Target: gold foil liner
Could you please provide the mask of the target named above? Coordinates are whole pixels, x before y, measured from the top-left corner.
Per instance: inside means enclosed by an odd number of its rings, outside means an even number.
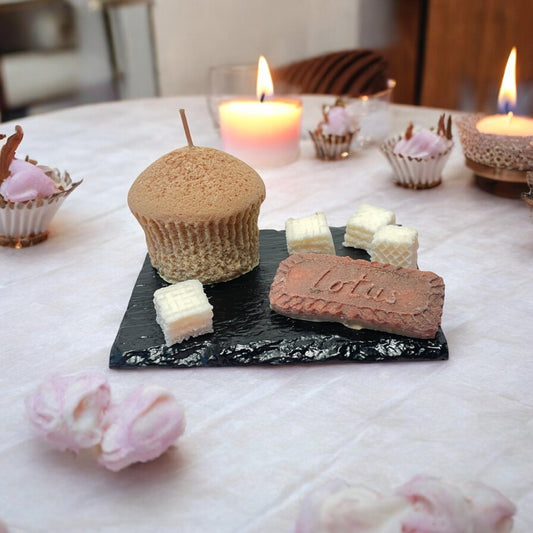
[[[422,158],[407,156],[395,153],[394,149],[396,145],[404,136],[400,135],[388,139],[380,145],[380,149],[390,164],[394,173],[393,182],[397,185],[405,188],[416,189],[427,189],[435,187],[441,184],[442,180],[442,172],[453,148],[454,144],[453,140],[446,140],[447,144],[446,148],[441,152],[436,155]]]
[[[80,185],[83,180],[73,183],[68,173],[60,174],[58,170],[49,167],[41,166],[45,173],[55,181],[60,190],[47,198],[40,198],[19,202],[9,202],[0,195],[0,245],[15,248],[22,248],[37,244],[47,239],[48,235],[48,226],[66,197],[76,188]]]
[[[342,136],[329,134],[330,135],[318,134],[312,131],[308,132],[314,144],[316,156],[320,159],[325,160],[339,160],[348,157],[350,153],[350,148],[353,138],[357,135],[357,131]]]

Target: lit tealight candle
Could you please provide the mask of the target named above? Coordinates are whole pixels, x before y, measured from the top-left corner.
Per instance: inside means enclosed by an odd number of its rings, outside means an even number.
[[[476,125],[477,129],[480,133],[500,135],[519,136],[533,136],[533,119],[514,115],[512,111],[516,104],[516,49],[514,46],[509,56],[502,81],[498,97],[498,102],[499,110],[504,112],[504,114],[492,115],[485,117],[478,121]]]
[[[300,138],[302,107],[301,102],[295,99],[272,99],[273,92],[273,82],[265,59],[262,55],[259,59],[257,81],[257,100],[237,100],[222,102],[219,107],[220,125],[223,146],[224,150],[241,159],[252,166],[261,168],[282,166],[291,163],[299,157],[300,149]]]

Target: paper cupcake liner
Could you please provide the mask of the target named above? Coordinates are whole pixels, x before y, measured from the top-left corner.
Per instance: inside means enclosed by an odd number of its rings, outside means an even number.
[[[83,180],[73,183],[67,171],[61,176],[57,170],[46,167],[41,167],[58,185],[61,190],[46,198],[38,198],[21,202],[10,202],[0,196],[0,245],[18,248],[30,246],[46,240],[48,236],[48,226],[64,200]]]
[[[337,160],[345,158],[349,155],[351,142],[357,132],[347,134],[342,136],[329,134],[331,135],[318,134],[309,130],[309,134],[314,144],[316,155],[319,159],[326,160]]]
[[[418,158],[395,153],[394,148],[398,141],[402,139],[401,135],[387,140],[379,147],[389,162],[394,172],[393,182],[397,185],[407,188],[416,189],[426,189],[438,186],[442,181],[442,173],[454,145],[453,140],[448,140],[446,149],[433,156],[422,158]]]
[[[196,278],[204,284],[217,283],[233,279],[252,270],[259,262],[259,239],[258,220],[261,202],[260,200],[240,212],[219,220],[198,222],[191,224],[180,222],[170,223],[133,212],[144,231],[149,255],[152,265],[163,280],[172,283]]]

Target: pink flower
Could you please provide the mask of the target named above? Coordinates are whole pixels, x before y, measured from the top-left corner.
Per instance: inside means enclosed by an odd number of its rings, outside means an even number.
[[[97,373],[85,373],[79,375],[50,378],[41,385],[36,392],[25,399],[26,410],[32,425],[38,434],[55,447],[63,451],[68,449],[77,452],[81,449],[91,447],[99,443],[102,437],[102,423],[110,402],[110,388],[104,375]]]
[[[140,386],[109,411],[103,438],[101,442],[101,452],[98,460],[100,464],[113,471],[118,471],[136,462],[147,462],[160,456],[171,446],[184,431],[185,423],[184,413],[172,394],[159,386]]]

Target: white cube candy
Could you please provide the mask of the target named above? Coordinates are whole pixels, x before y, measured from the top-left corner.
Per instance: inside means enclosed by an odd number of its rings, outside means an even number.
[[[416,269],[417,265],[418,233],[416,229],[403,226],[388,225],[379,229],[375,234],[369,251],[371,261],[376,261],[402,267]]]
[[[368,250],[372,242],[375,232],[382,227],[391,224],[395,224],[396,220],[394,212],[367,204],[361,204],[358,208],[351,216],[347,222],[343,245],[347,247],[353,247]]]
[[[297,218],[290,218],[286,220],[285,226],[288,254],[300,253],[313,253],[330,254],[335,255],[335,250],[331,231],[328,225],[326,217],[322,211],[313,215],[296,219]]]
[[[213,309],[203,289],[202,283],[198,280],[187,280],[156,290],[154,294],[154,304],[156,312],[156,319],[164,334],[166,345],[171,346],[188,338],[196,336],[213,331],[212,319],[213,315]]]

